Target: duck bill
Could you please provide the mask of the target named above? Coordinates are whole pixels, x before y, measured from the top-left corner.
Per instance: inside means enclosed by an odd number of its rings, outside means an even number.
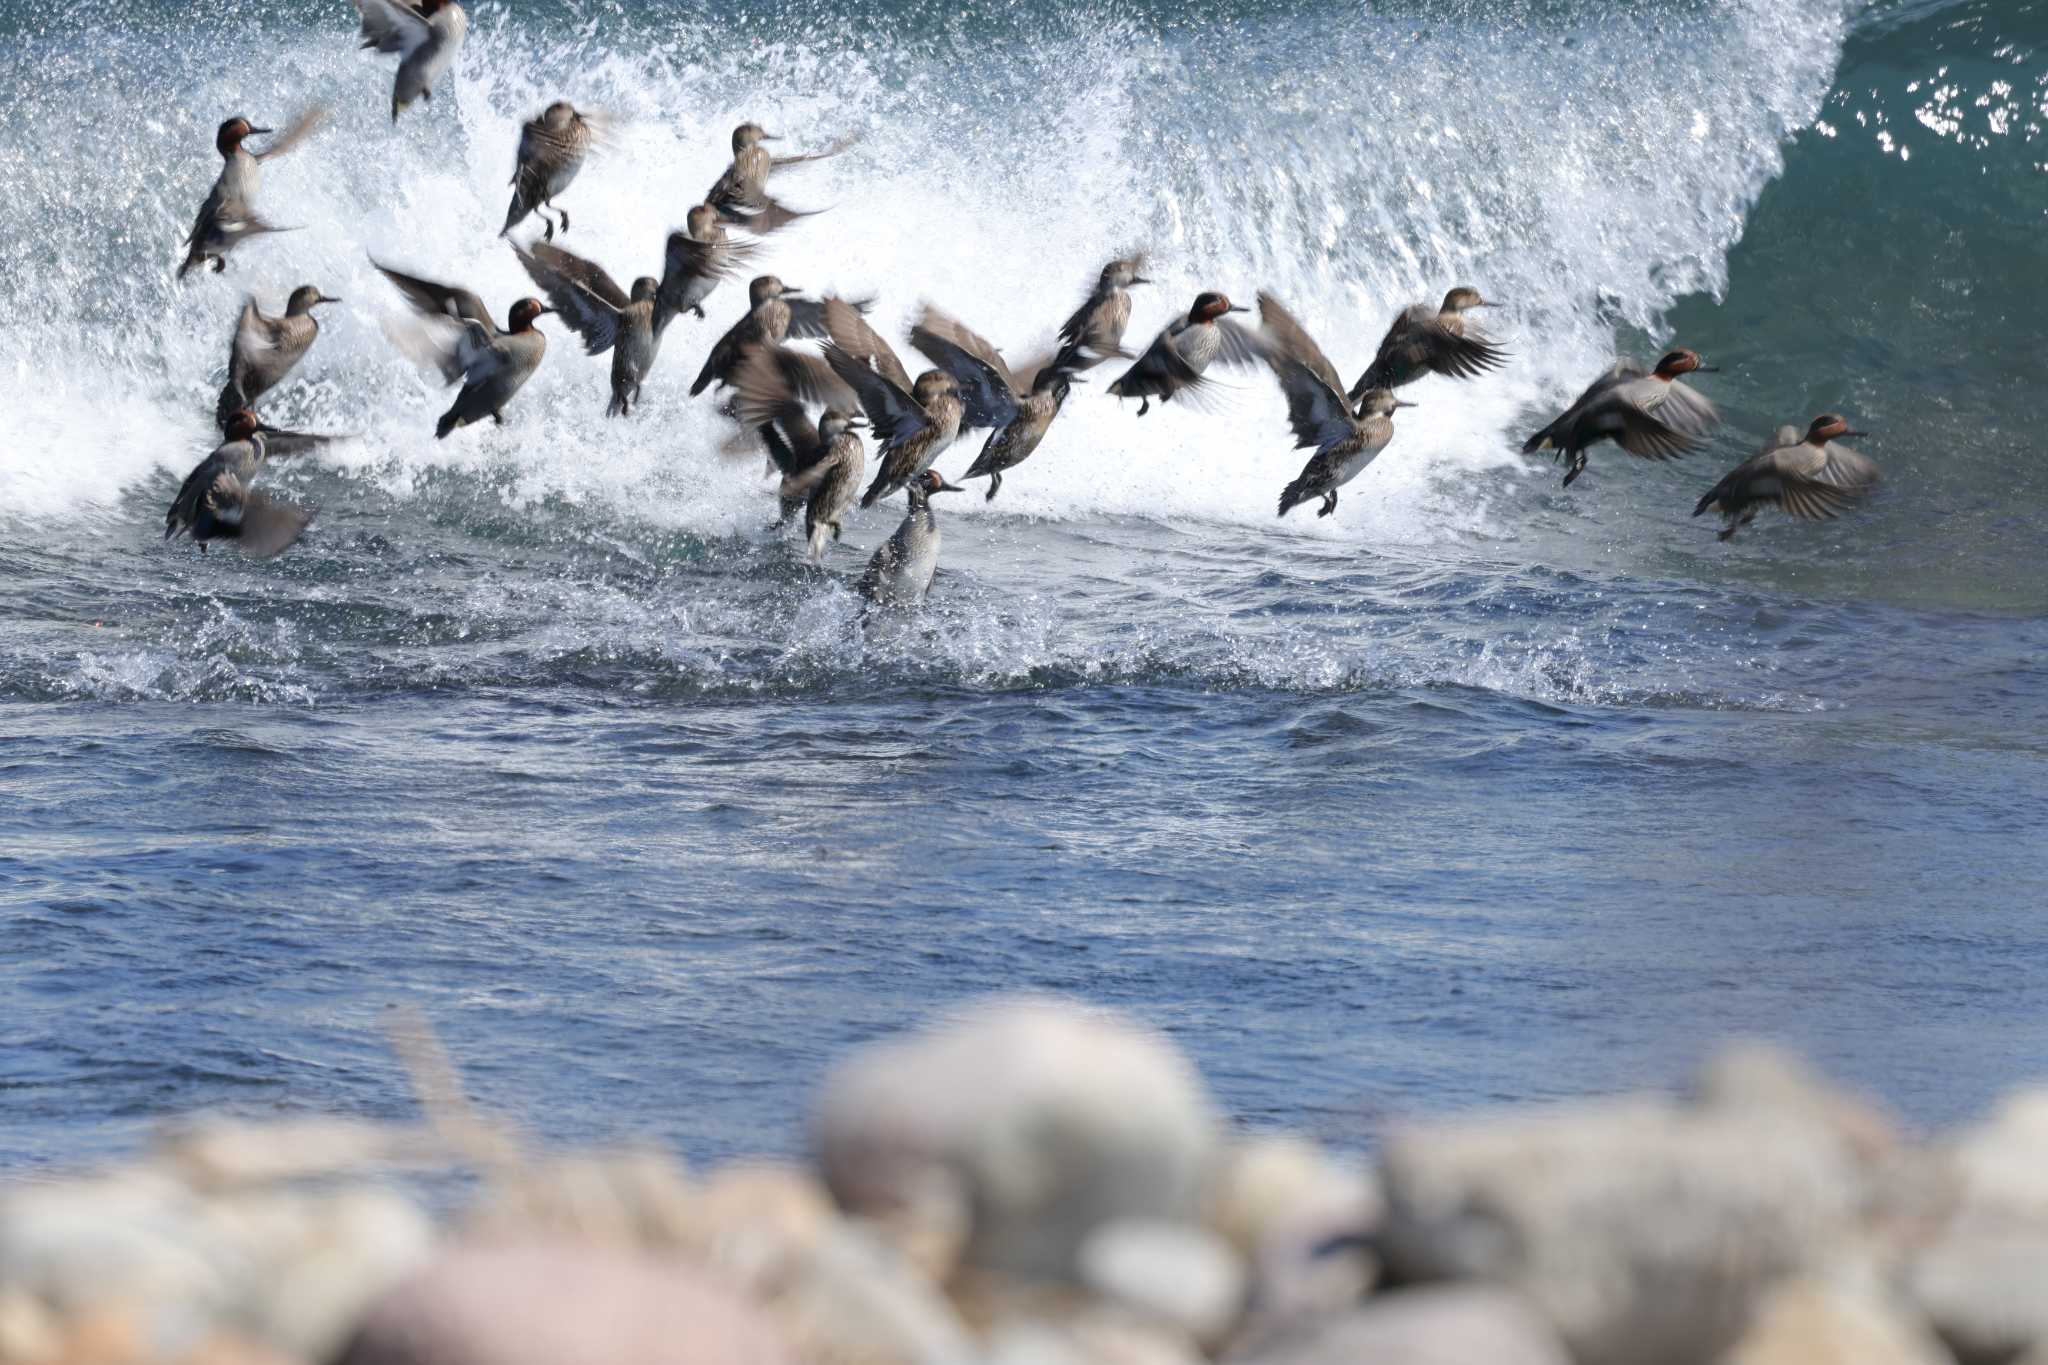
[[[314,300],[318,304],[339,304],[344,301],[339,298],[330,296],[320,295]]]
[[[946,481],[942,477],[940,483],[934,492],[964,492],[966,490],[959,486]]]
[[[1229,313],[1247,313],[1251,310],[1246,306],[1232,305],[1225,311]]]
[[[845,426],[849,430],[869,430],[870,423],[864,418],[857,417],[846,420]]]
[[[1396,399],[1394,405],[1396,409],[1407,408],[1414,408],[1418,406],[1415,402]]]
[[[1146,277],[1139,275],[1134,275],[1129,283],[1132,285],[1141,285],[1150,284],[1154,282],[1150,277]]]
[[[1867,431],[1850,429],[1842,432],[1840,437],[1868,438],[1873,434]]]
[[[257,127],[251,126],[245,136],[263,136],[270,135],[274,130],[269,127]]]
[[[1714,365],[1699,365],[1691,372],[1696,373],[1717,373],[1721,372],[1721,367]]]

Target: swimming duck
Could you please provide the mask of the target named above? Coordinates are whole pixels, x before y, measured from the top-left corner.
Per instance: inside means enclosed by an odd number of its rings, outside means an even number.
[[[706,204],[691,208],[686,218],[686,228],[671,233],[667,239],[660,296],[664,306],[673,314],[692,311],[700,321],[706,316],[702,304],[720,282],[735,275],[759,253],[758,243],[731,240],[714,207]]]
[[[1712,403],[1680,381],[1683,374],[1717,372],[1691,350],[1680,348],[1665,354],[1650,371],[1633,361],[1621,360],[1595,380],[1566,411],[1523,443],[1525,455],[1552,448],[1569,465],[1562,484],[1567,487],[1586,469],[1586,448],[1610,438],[1632,455],[1659,460],[1675,458],[1697,448],[1704,433],[1720,419]]]
[[[778,491],[784,520],[803,506],[809,559],[821,563],[828,539],[839,539],[844,518],[854,505],[865,470],[865,449],[857,432],[868,425],[850,407],[828,406],[814,426],[799,391],[803,381],[793,375],[788,362],[811,360],[781,348],[750,346],[732,381],[738,394],[737,411],[742,422],[762,433],[781,478]]]
[[[908,482],[909,512],[892,537],[875,551],[859,583],[859,591],[879,608],[914,608],[924,601],[936,571],[941,536],[929,499],[939,492],[964,491],[946,482],[936,470],[927,470]]]
[[[324,108],[316,106],[301,115],[279,138],[259,153],[251,153],[243,144],[248,137],[267,135],[273,130],[256,127],[240,115],[223,122],[216,131],[216,147],[224,163],[183,244],[188,251],[176,274],[180,280],[196,266],[210,262],[216,274],[226,269],[226,255],[244,240],[266,233],[282,231],[258,217],[253,201],[260,182],[259,164],[287,153],[314,130],[324,117]]]
[[[608,416],[628,415],[639,399],[642,384],[659,354],[664,332],[675,315],[660,302],[658,279],[648,275],[635,280],[628,295],[598,264],[543,241],[528,248],[512,247],[521,264],[554,308],[582,338],[589,356],[612,352]]]
[[[1071,342],[1053,356],[1025,363],[1015,374],[993,346],[959,321],[928,305],[910,334],[913,345],[956,380],[962,401],[961,431],[989,427],[993,431],[966,477],[991,477],[986,498],[992,500],[999,489],[1004,471],[1022,462],[1037,448],[1070,393],[1074,372],[1092,363]]]
[[[1836,443],[1840,438],[1868,435],[1852,429],[1841,415],[1829,413],[1815,416],[1803,438],[1795,426],[1783,425],[1755,456],[1741,464],[1698,501],[1693,513],[1695,518],[1713,508],[1724,518],[1718,539],[1728,541],[1766,505],[1774,505],[1802,520],[1832,519],[1880,482],[1878,467],[1864,455]]]
[[[456,0],[355,0],[360,16],[360,48],[402,56],[395,76],[391,106],[391,119],[395,124],[401,112],[417,99],[431,100],[432,86],[453,61],[465,39],[468,25],[465,10]]]
[[[825,317],[829,340],[823,351],[828,365],[841,382],[853,391],[879,439],[879,471],[862,496],[861,507],[868,507],[922,475],[957,437],[964,411],[958,384],[944,369],[928,369],[913,382],[896,354],[851,305],[840,299],[827,299]]]
[[[1248,367],[1264,360],[1264,344],[1253,332],[1226,319],[1227,314],[1249,311],[1232,304],[1225,295],[1212,291],[1199,294],[1185,317],[1176,320],[1161,331],[1140,359],[1108,387],[1108,392],[1121,398],[1137,396],[1143,400],[1137,416],[1144,417],[1154,396],[1164,403],[1183,395],[1199,395],[1207,382],[1206,371],[1215,362]]]
[[[1089,368],[1111,358],[1130,359],[1129,353],[1123,350],[1122,341],[1131,316],[1132,304],[1129,287],[1152,282],[1141,275],[1145,254],[1141,252],[1106,263],[1087,297],[1063,325],[1059,335],[1063,346],[1074,350],[1076,371]]]
[[[464,383],[456,401],[437,423],[436,439],[444,439],[454,429],[488,417],[501,425],[503,408],[534,373],[546,353],[546,337],[534,326],[537,319],[555,311],[533,298],[518,299],[511,308],[508,329],[500,330],[480,297],[471,291],[400,272],[372,261],[374,266],[396,286],[422,320],[421,326],[386,328],[393,339],[420,365],[438,372],[447,384]]]
[[[1477,290],[1463,286],[1450,290],[1438,307],[1419,302],[1403,310],[1389,327],[1372,362],[1348,392],[1355,403],[1373,388],[1397,389],[1434,372],[1454,378],[1470,378],[1501,366],[1509,355],[1476,331],[1463,316],[1470,309],[1493,306]]]
[[[577,110],[569,101],[556,101],[522,127],[512,179],[513,193],[501,235],[506,235],[530,214],[539,214],[545,225],[544,240],[551,242],[558,227],[544,212],[576,177],[605,122],[603,116]],[[569,231],[569,216],[565,209],[555,208],[562,233]]]
[[[851,139],[842,140],[820,152],[776,157],[760,144],[780,140],[750,121],[734,129],[731,140],[733,160],[705,196],[705,202],[713,206],[726,222],[741,225],[756,233],[772,232],[811,214],[786,208],[766,192],[767,179],[776,170],[837,155],[851,145]]]
[[[1317,517],[1331,516],[1338,506],[1338,490],[1368,466],[1394,435],[1391,417],[1395,409],[1415,406],[1397,399],[1389,388],[1369,389],[1353,409],[1341,391],[1339,374],[1309,334],[1274,296],[1263,292],[1259,296],[1260,313],[1269,344],[1268,359],[1288,400],[1288,419],[1296,437],[1296,448],[1315,450],[1299,477],[1286,486],[1279,499],[1279,515],[1283,517],[1294,507],[1315,497],[1324,499]]]
[[[251,411],[242,408],[228,415],[223,441],[186,477],[165,515],[165,540],[187,532],[202,551],[212,539],[235,539],[244,553],[260,558],[274,557],[296,541],[312,519],[314,510],[270,497],[251,487],[268,459],[303,453],[326,443],[332,438],[269,428]]]
[[[311,285],[303,285],[291,293],[282,316],[264,315],[253,296],[245,300],[231,344],[228,378],[217,401],[216,420],[222,431],[236,410],[247,408],[282,381],[310,349],[320,329],[312,310],[318,305],[342,302]]]

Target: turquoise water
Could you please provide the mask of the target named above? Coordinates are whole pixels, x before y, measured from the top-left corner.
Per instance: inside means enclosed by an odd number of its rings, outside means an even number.
[[[411,1102],[381,1033],[391,1003],[422,1004],[484,1101],[565,1139],[650,1133],[698,1157],[789,1147],[814,1077],[846,1045],[973,992],[1041,986],[1127,1006],[1173,1031],[1242,1119],[1359,1143],[1389,1114],[1667,1081],[1726,1033],[1782,1037],[1929,1123],[1970,1111],[2039,1061],[2048,1030],[2047,586],[2037,401],[2048,12],[2020,4],[1427,5],[1380,7],[484,6],[450,88],[390,130],[387,65],[354,52],[346,5],[68,7],[0,0],[0,61],[20,98],[0,109],[0,375],[0,1090],[0,1163],[23,1168],[133,1141],[150,1121],[197,1107],[397,1114]],[[1421,383],[1391,445],[1327,521],[1272,519],[1273,494],[1300,468],[1269,385],[1244,379],[1222,413],[1133,412],[1085,389],[998,501],[945,504],[943,570],[923,618],[861,634],[848,581],[899,514],[863,516],[820,576],[797,566],[756,465],[720,457],[721,423],[685,389],[737,298],[672,333],[640,417],[604,424],[604,365],[559,345],[504,427],[432,441],[438,398],[386,341],[370,253],[512,298],[524,282],[496,235],[517,121],[557,93],[618,114],[619,132],[568,195],[575,247],[631,274],[720,168],[726,130],[752,115],[805,144],[857,133],[847,156],[790,175],[788,198],[831,211],[774,241],[771,268],[811,288],[874,291],[893,332],[926,296],[1027,350],[1123,243],[1156,253],[1133,332],[1149,332],[1199,287],[1279,293],[1351,372],[1398,305],[1466,281],[1510,302],[1495,324],[1517,358],[1482,383]],[[291,555],[264,565],[160,544],[161,509],[200,453],[239,297],[312,281],[346,300],[272,414],[361,439],[271,477],[321,516]],[[1519,439],[1613,356],[1677,340],[1724,367],[1702,383],[1730,420],[1708,453],[1654,467],[1603,450],[1568,492]],[[1849,414],[1887,478],[1872,504],[1822,527],[1767,519],[1725,546],[1691,504],[1770,429],[1832,408]],[[267,174],[265,204],[301,232],[248,248],[228,275],[175,286],[176,245],[211,174],[211,128],[233,111],[276,123],[313,98],[335,106],[331,127]]]

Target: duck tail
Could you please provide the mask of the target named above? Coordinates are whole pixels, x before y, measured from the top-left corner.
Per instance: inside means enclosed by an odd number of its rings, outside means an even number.
[[[1555,444],[1555,422],[1530,436],[1523,444],[1521,448],[1523,454],[1534,454]]]
[[[435,434],[437,439],[444,439],[461,423],[456,409],[451,408],[448,412],[444,413],[437,422]]]
[[[1283,517],[1294,508],[1314,496],[1308,476],[1305,474],[1287,485],[1279,497],[1278,515]]]
[[[1692,512],[1693,517],[1701,516],[1718,501],[1722,492],[1722,486],[1717,484],[1714,488],[1700,498]]]

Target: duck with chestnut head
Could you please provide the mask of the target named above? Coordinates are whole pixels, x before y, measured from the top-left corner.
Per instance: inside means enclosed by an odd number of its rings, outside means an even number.
[[[188,534],[203,551],[211,540],[234,539],[245,554],[261,558],[273,557],[294,543],[312,519],[314,510],[268,496],[252,486],[270,459],[303,453],[327,444],[332,437],[287,431],[267,426],[246,407],[228,415],[223,441],[187,475],[165,515],[165,540]]]
[[[1139,359],[1107,389],[1118,398],[1137,397],[1142,400],[1137,416],[1145,416],[1154,397],[1164,403],[1179,398],[1198,400],[1210,383],[1208,372],[1215,363],[1250,368],[1266,359],[1266,346],[1257,333],[1231,320],[1228,315],[1249,311],[1233,304],[1222,292],[1206,291],[1197,296],[1187,314],[1166,326]]]
[[[404,322],[387,323],[386,332],[419,366],[439,374],[446,383],[463,385],[455,402],[437,423],[436,438],[444,438],[454,430],[487,417],[501,425],[504,407],[537,370],[546,352],[546,338],[534,323],[555,311],[534,298],[520,298],[511,307],[508,327],[500,331],[482,298],[473,291],[395,270],[374,262],[381,273],[396,287],[417,316]]]
[[[256,211],[255,198],[260,182],[260,164],[287,153],[314,130],[324,116],[324,110],[317,106],[300,115],[285,132],[257,153],[244,146],[247,138],[271,135],[272,129],[256,126],[240,115],[226,120],[217,128],[215,146],[224,163],[184,242],[187,253],[177,272],[179,280],[197,266],[210,264],[216,273],[225,270],[227,255],[242,242],[265,233],[284,231],[263,220]]]
[[[1721,420],[1713,404],[1682,381],[1687,374],[1717,372],[1695,352],[1681,347],[1665,354],[1652,369],[1624,359],[1597,378],[1564,413],[1527,439],[1522,448],[1526,455],[1550,448],[1568,467],[1562,483],[1567,487],[1586,469],[1588,447],[1610,439],[1630,455],[1657,460],[1675,459],[1697,448],[1705,434]]]
[[[1842,437],[1864,437],[1867,433],[1851,429],[1845,417],[1827,412],[1814,418],[1802,438],[1796,426],[1781,426],[1759,453],[1736,468],[1698,501],[1693,513],[1696,518],[1711,509],[1721,514],[1724,524],[1717,538],[1727,542],[1765,506],[1774,506],[1801,520],[1833,519],[1880,483],[1879,470],[1871,460],[1839,442]]]

